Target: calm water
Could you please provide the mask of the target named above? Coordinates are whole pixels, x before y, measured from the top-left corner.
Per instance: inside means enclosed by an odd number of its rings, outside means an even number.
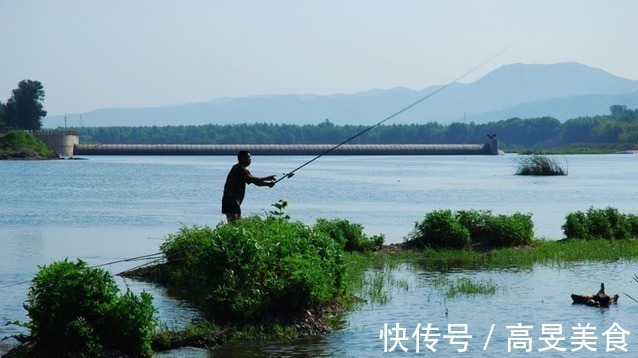
[[[94,265],[156,252],[164,237],[184,225],[214,225],[223,219],[220,211],[221,190],[227,171],[236,160],[231,157],[90,157],[85,161],[0,162],[0,338],[21,331],[14,326],[3,326],[5,321],[27,320],[22,304],[28,291],[28,282],[42,265],[66,258],[80,258]],[[399,242],[427,212],[437,209],[484,209],[509,215],[514,212],[532,213],[537,237],[561,239],[565,215],[573,211],[612,206],[624,212],[638,213],[638,155],[560,156],[569,167],[569,176],[539,178],[514,176],[517,164],[515,155],[498,156],[350,157],[324,157],[299,171],[293,178],[283,180],[274,189],[249,186],[243,212],[260,214],[273,209],[270,205],[283,198],[291,203],[288,212],[294,219],[311,224],[318,218],[344,218],[363,224],[369,234],[385,233],[387,242]],[[328,335],[298,342],[263,342],[226,347],[216,351],[181,350],[167,353],[162,356],[288,355],[383,355],[384,346],[378,335],[384,324],[406,328],[410,337],[418,324],[438,326],[445,335],[448,323],[468,324],[471,339],[467,350],[495,355],[507,353],[507,325],[533,325],[534,349],[541,348],[541,324],[561,323],[568,342],[571,337],[571,327],[579,323],[597,326],[599,335],[615,322],[634,333],[627,338],[629,352],[638,352],[637,305],[622,295],[620,305],[603,310],[571,305],[570,293],[594,293],[603,280],[611,293],[625,292],[638,297],[638,285],[631,281],[633,273],[638,273],[635,262],[614,262],[591,265],[584,264],[561,268],[538,267],[485,272],[458,272],[444,275],[451,277],[464,276],[494,281],[500,288],[496,295],[447,299],[431,285],[436,275],[408,265],[395,273],[408,283],[408,289],[397,289],[387,306],[369,305],[344,317],[344,329]],[[142,283],[117,279],[122,288],[151,291],[163,320],[170,326],[184,325],[196,314],[188,306],[167,296],[161,288]],[[310,157],[255,157],[251,172],[260,176],[285,173],[306,162]],[[453,355],[457,347],[440,340],[436,355]],[[128,262],[105,266],[114,274],[141,263]],[[492,324],[496,324],[486,352],[481,351]],[[14,343],[10,340],[0,343],[0,354]],[[416,342],[412,339],[403,344],[413,353]],[[597,350],[605,351],[603,336],[599,336]]]

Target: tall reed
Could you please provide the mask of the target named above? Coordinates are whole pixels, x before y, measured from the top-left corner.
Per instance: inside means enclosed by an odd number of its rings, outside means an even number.
[[[529,155],[524,155],[519,157],[517,175],[546,176],[560,176],[567,175],[568,173],[567,169],[563,168],[554,157],[543,154],[533,154]]]

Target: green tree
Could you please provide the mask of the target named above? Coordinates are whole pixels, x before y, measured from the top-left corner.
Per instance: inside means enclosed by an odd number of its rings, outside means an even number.
[[[18,88],[14,89],[11,96],[4,107],[3,119],[5,126],[16,129],[21,129],[36,130],[42,127],[42,118],[48,113],[44,110],[42,102],[45,96],[45,92],[42,85],[39,81],[23,80],[18,84]]]
[[[0,101],[0,132],[4,131],[4,130],[6,126],[4,116],[5,111],[5,107],[6,107],[4,103]]]
[[[604,121],[604,117],[599,116],[595,117],[582,117],[568,120],[563,124],[560,136],[565,143],[593,143],[598,142],[596,134],[593,129]]]
[[[627,111],[627,106],[625,105],[613,105],[609,107],[611,115],[615,117],[617,117]]]
[[[638,122],[634,122],[627,126],[625,130],[618,137],[618,141],[622,143],[638,143]]]

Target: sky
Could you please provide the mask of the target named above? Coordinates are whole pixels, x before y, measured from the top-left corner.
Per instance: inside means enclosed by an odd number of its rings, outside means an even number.
[[[468,84],[503,65],[515,63],[536,64],[575,62],[602,69],[617,76],[638,80],[638,1],[632,0],[336,0],[253,0],[172,0],[0,0],[0,101],[5,102],[22,79],[40,80],[46,93],[44,105],[49,115],[83,113],[102,108],[152,107],[258,95],[285,94],[309,94],[326,95],[403,87],[418,90],[434,85],[448,84],[497,54],[494,58],[459,81]]]

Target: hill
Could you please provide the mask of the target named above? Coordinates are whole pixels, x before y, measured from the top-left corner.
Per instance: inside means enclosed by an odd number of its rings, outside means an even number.
[[[613,104],[626,105],[632,109],[638,101],[638,81],[618,77],[596,68],[571,62],[545,65],[516,64],[506,65],[469,84],[456,83],[421,104],[393,119],[393,123],[415,123],[438,122],[443,124],[464,121],[481,123],[514,117],[549,116],[564,120],[581,116],[589,116],[607,113],[609,106]],[[317,124],[327,119],[336,124],[373,124],[441,87],[433,86],[419,91],[401,88],[324,96],[314,95],[273,95],[218,99],[206,102],[149,108],[121,108],[101,109],[86,113],[67,116],[68,126],[145,126],[256,123],[260,122],[278,124]],[[56,127],[64,123],[64,116],[51,116],[44,119],[45,126]]]

